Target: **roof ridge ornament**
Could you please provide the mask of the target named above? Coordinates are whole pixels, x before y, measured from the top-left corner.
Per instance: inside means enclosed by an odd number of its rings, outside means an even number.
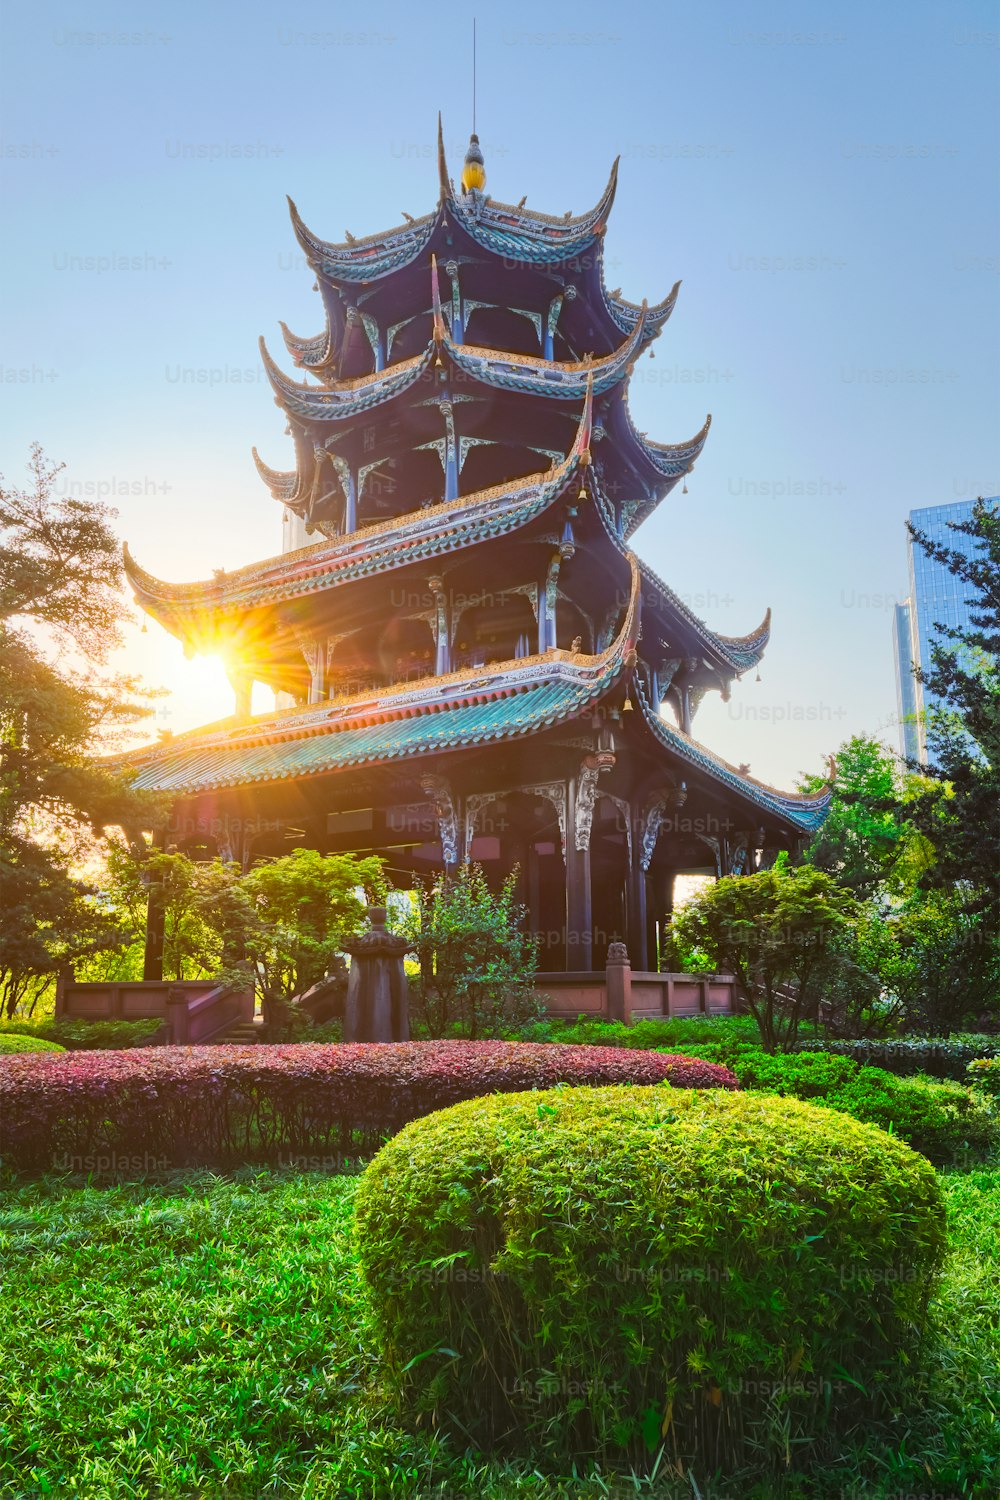
[[[437,157],[438,163],[439,185],[440,199],[442,203],[447,201],[451,196],[451,186],[447,166],[443,133],[443,128],[441,112],[439,110],[438,118]]]
[[[437,256],[432,252],[431,259],[432,301],[432,341],[435,347],[435,364],[439,367],[442,363],[441,348],[445,341],[447,331],[443,316],[438,273]]]

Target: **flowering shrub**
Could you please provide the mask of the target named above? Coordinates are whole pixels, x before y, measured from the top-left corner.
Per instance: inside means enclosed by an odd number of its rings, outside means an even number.
[[[669,1083],[681,1088],[739,1088],[735,1076],[724,1067],[684,1057],[607,1048],[509,1042],[437,1041],[399,1044],[169,1047],[39,1058],[12,1056],[0,1075],[0,1159],[17,1170],[44,1170],[56,1163],[72,1168],[75,1161],[146,1157],[165,1167],[263,1160],[329,1166],[372,1150],[409,1121],[453,1103],[497,1092],[513,1092],[565,1083],[584,1085]]]

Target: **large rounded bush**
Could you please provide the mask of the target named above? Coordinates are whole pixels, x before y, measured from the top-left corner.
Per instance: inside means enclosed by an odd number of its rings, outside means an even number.
[[[385,1367],[408,1416],[434,1419],[488,1448],[527,1445],[537,1457],[565,1463],[588,1456],[638,1461],[664,1444],[673,1461],[731,1470],[745,1463],[778,1468],[872,1413],[918,1337],[944,1246],[943,1203],[935,1175],[926,1160],[881,1130],[807,1103],[758,1094],[610,1086],[501,1096],[462,1103],[410,1124],[386,1145],[364,1173],[356,1203],[359,1256]]]
[[[65,1050],[61,1045],[32,1036],[17,1034],[0,1034],[0,1058],[4,1055],[47,1052],[52,1053],[61,1053]]]

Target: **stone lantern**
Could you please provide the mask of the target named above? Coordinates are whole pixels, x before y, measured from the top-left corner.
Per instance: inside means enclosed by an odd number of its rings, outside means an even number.
[[[343,946],[352,959],[344,1008],[343,1037],[345,1042],[389,1042],[409,1040],[408,993],[403,961],[408,946],[405,938],[388,932],[385,925],[386,907],[368,906],[370,930]]]

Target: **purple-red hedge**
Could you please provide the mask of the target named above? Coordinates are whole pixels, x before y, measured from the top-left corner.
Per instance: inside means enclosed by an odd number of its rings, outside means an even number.
[[[112,1052],[17,1055],[0,1062],[0,1161],[16,1170],[153,1171],[193,1165],[219,1165],[250,1161],[281,1161],[300,1166],[330,1166],[367,1154],[410,1120],[474,1096],[567,1084],[667,1083],[684,1088],[739,1088],[735,1075],[720,1065],[686,1057],[617,1048],[497,1041],[436,1041],[392,1044],[164,1047]]]

